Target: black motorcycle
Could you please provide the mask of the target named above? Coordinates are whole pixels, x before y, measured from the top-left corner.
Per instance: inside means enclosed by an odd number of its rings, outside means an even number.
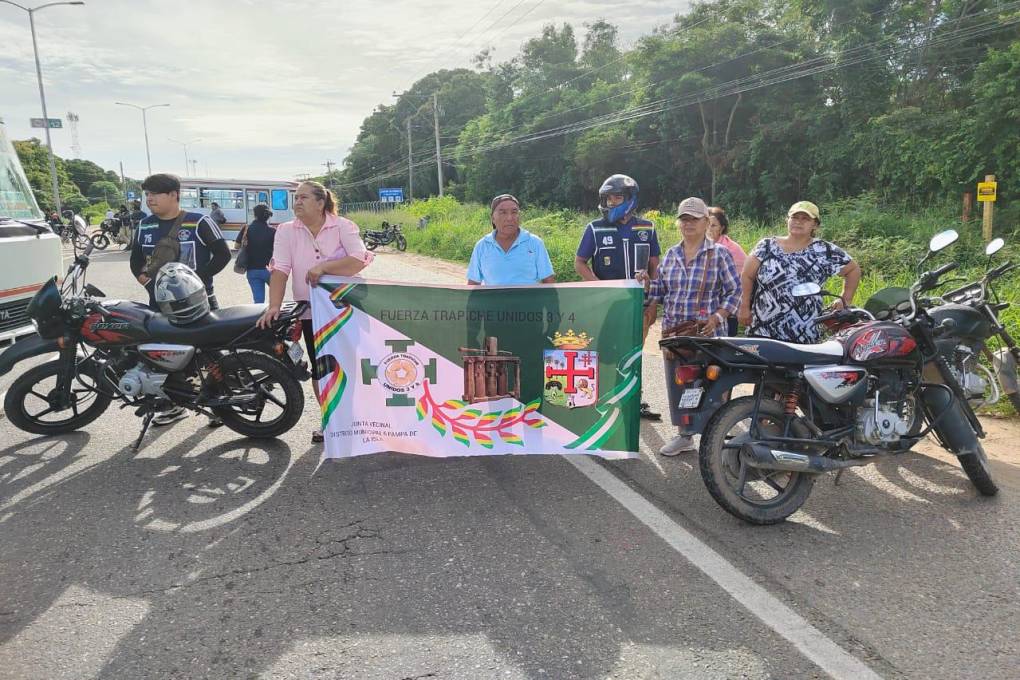
[[[308,377],[303,355],[300,317],[308,307],[305,302],[287,304],[270,330],[255,327],[265,308],[260,305],[243,305],[215,311],[188,325],[177,326],[142,303],[105,299],[102,291],[83,281],[92,248],[91,244],[73,262],[61,287],[54,276],[35,294],[26,310],[39,334],[14,343],[0,357],[0,375],[6,374],[18,363],[35,356],[58,353],[60,357],[35,366],[13,381],[4,401],[5,414],[15,426],[29,433],[47,435],[62,434],[84,427],[102,415],[115,399],[144,419],[142,429],[133,447],[137,449],[154,415],[175,405],[222,420],[227,427],[245,436],[260,438],[276,437],[290,430],[300,420],[305,396],[299,381]]]
[[[989,269],[982,278],[941,294],[938,298],[925,301],[930,308],[927,313],[939,324],[950,318],[953,328],[939,339],[939,345],[974,409],[995,404],[1004,393],[1015,410],[1020,414],[1020,381],[1018,377],[1020,349],[998,316],[1011,305],[1001,299],[992,285],[996,280],[1017,268],[1017,264],[1008,261]],[[904,288],[887,288],[876,293],[866,306],[878,319],[894,319],[909,308],[909,291]],[[998,237],[987,245],[985,253],[990,258],[1004,247],[1004,241]],[[965,278],[941,282],[946,285],[962,282]]]
[[[127,246],[127,244],[121,237],[121,231],[124,225],[124,221],[116,216],[104,219],[100,224],[100,231],[91,236],[90,241],[96,250],[105,250],[113,242],[120,243]]]
[[[397,249],[402,252],[406,250],[407,244],[406,239],[402,232],[401,225],[397,224],[392,225],[385,221],[382,221],[382,230],[376,231],[366,231],[364,241],[368,250],[374,250],[381,245],[387,245],[394,243]]]
[[[922,304],[922,294],[939,286],[939,279],[958,265],[952,263],[922,274],[909,291],[910,307],[898,322],[875,320],[866,309],[842,310],[819,316],[818,323],[835,324],[835,335],[823,344],[801,345],[764,338],[673,337],[659,342],[666,352],[667,383],[674,420],[690,432],[702,434],[699,455],[700,473],[711,495],[726,511],[753,524],[773,524],[784,520],[804,504],[818,474],[868,464],[880,457],[906,452],[927,435],[934,434],[943,447],[956,454],[967,476],[982,495],[997,494],[981,442],[984,432],[938,341],[955,327],[952,321],[937,322]],[[929,251],[937,252],[958,238],[952,230],[933,237]],[[755,385],[754,394],[725,401],[733,388],[742,384]],[[794,289],[795,296],[820,294],[818,284],[805,284]]]

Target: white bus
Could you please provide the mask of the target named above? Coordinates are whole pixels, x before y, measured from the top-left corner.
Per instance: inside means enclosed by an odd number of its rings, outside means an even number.
[[[33,334],[35,330],[26,313],[27,306],[33,295],[51,277],[62,273],[61,240],[48,226],[31,190],[13,146],[8,138],[2,118],[0,118],[0,346],[6,345],[25,335]]]
[[[274,225],[294,219],[293,208],[293,195],[300,182],[294,181],[270,181],[181,177],[181,207],[186,210],[209,215],[212,203],[217,202],[228,221],[222,228],[227,239],[233,239],[241,228],[254,220],[253,209],[260,203],[266,203],[274,213],[269,224]],[[148,211],[142,200],[142,210]]]

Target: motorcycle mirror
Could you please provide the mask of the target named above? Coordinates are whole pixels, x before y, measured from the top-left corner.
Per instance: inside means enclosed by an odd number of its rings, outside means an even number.
[[[931,239],[929,245],[929,250],[932,252],[937,252],[952,244],[959,238],[959,234],[955,230],[949,229],[934,235]]]
[[[812,282],[808,282],[795,285],[791,288],[791,294],[795,297],[805,297],[819,294],[821,290],[820,286],[816,283]]]
[[[993,240],[986,246],[985,253],[987,256],[991,256],[1003,248],[1005,244],[1004,240],[1000,237]]]

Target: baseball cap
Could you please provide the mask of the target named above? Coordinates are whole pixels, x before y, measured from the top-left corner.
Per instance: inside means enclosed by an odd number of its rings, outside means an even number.
[[[702,199],[694,197],[689,197],[680,202],[677,209],[677,217],[684,215],[688,215],[699,218],[708,217],[708,207]]]
[[[798,212],[802,212],[807,214],[816,220],[820,220],[820,212],[818,207],[814,203],[807,201],[798,201],[791,206],[788,211],[788,216],[792,216]]]

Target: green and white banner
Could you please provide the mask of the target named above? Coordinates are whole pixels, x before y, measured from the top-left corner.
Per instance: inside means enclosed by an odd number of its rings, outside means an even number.
[[[610,458],[636,457],[638,449],[642,332],[642,289],[634,282],[622,281],[524,286],[426,286],[326,276],[312,292],[312,312],[327,457],[346,457],[390,451],[439,457],[479,455],[588,453]]]

